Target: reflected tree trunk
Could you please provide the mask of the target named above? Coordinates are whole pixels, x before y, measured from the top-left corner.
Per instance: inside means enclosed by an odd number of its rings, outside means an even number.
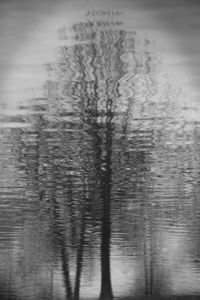
[[[102,201],[102,208],[101,231],[101,244],[100,248],[101,260],[101,288],[100,295],[99,299],[104,300],[108,300],[113,299],[112,285],[111,280],[110,257],[110,251],[111,229],[111,189],[112,169],[111,165],[112,147],[112,117],[111,106],[112,102],[110,99],[108,105],[110,107],[106,114],[106,121],[104,125],[98,124],[96,118],[89,118],[87,121],[90,123],[91,127],[90,133],[93,138],[93,144],[95,155],[95,165],[97,176],[99,183],[100,196]],[[105,134],[101,137],[100,131]]]
[[[59,214],[60,209],[59,205],[56,200],[56,186],[55,179],[53,179],[51,194],[52,214],[55,233],[56,238],[58,241],[60,249],[62,270],[64,277],[64,281],[66,292],[66,299],[68,300],[72,300],[72,288],[70,279],[69,262],[69,258],[66,246],[66,242],[65,241],[66,239],[63,233],[62,225],[61,221],[60,212]],[[53,169],[52,172],[53,176],[55,176],[54,171]]]
[[[82,224],[81,232],[80,241],[79,247],[77,253],[77,261],[76,272],[75,285],[74,296],[74,300],[78,300],[79,298],[80,291],[81,275],[82,269],[83,257],[84,245],[85,227],[85,221],[83,221]]]
[[[99,162],[98,173],[99,180],[100,194],[102,201],[102,209],[101,242],[101,286],[100,299],[104,300],[113,298],[111,279],[110,260],[110,250],[111,228],[111,187],[112,169],[111,165],[112,147],[112,123],[111,125],[112,118],[112,114],[111,109],[112,105],[112,101],[108,100],[105,126],[104,130],[105,140],[104,142],[101,138],[95,140],[101,143],[98,145],[99,151],[98,149],[97,154],[101,152],[101,159],[97,158]],[[104,147],[104,153],[103,155],[101,148]]]
[[[64,276],[64,280],[66,292],[67,296],[66,299],[71,300],[72,298],[72,291],[70,279],[69,270],[69,263],[68,254],[65,246],[62,242],[61,244],[61,250],[62,264],[62,268]]]
[[[106,119],[104,123],[98,124],[97,117],[89,117],[86,122],[90,124],[90,128],[89,132],[93,139],[93,147],[95,155],[95,166],[99,189],[102,206],[101,231],[101,244],[100,248],[101,262],[101,283],[100,300],[108,300],[113,299],[112,285],[111,278],[110,255],[111,226],[111,191],[112,169],[111,163],[112,151],[112,137],[113,133],[112,124],[112,100],[107,100],[107,104]],[[98,116],[98,112],[94,109],[93,111],[94,115]]]
[[[111,122],[112,118],[111,111],[109,111],[106,118],[105,141],[105,156],[106,157],[102,158],[100,184],[100,191],[103,205],[102,210],[102,228],[101,235],[102,233],[101,242],[101,286],[100,299],[105,300],[109,300],[113,298],[112,288],[111,281],[110,258],[110,250],[111,228],[111,186],[112,170],[111,166],[112,144],[112,127]]]

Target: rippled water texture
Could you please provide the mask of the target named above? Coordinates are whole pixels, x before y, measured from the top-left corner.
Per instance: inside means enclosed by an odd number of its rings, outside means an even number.
[[[121,21],[119,12],[100,11],[95,17],[90,11],[82,21],[57,29],[61,44],[56,51],[55,59],[46,65],[46,79],[42,87],[42,97],[34,97],[1,115],[0,133],[1,137],[0,154],[1,167],[0,180],[0,281],[1,299],[50,299],[58,300],[99,299],[103,300],[132,298],[180,295],[200,295],[200,250],[199,155],[200,144],[199,123],[185,120],[185,112],[193,109],[179,105],[180,89],[160,74],[159,63],[154,44],[151,40],[125,27]]]

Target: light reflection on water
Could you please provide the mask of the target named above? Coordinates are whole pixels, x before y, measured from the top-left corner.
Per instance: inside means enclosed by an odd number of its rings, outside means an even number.
[[[0,218],[1,228],[0,285],[2,296],[15,294],[21,299],[105,299],[142,296],[184,294],[199,294],[200,273],[199,268],[199,143],[198,122],[187,121],[184,117],[184,111],[192,108],[179,106],[179,90],[163,78],[157,67],[157,60],[153,46],[150,40],[130,31],[115,18],[112,22],[90,19],[85,22],[75,23],[72,28],[61,28],[60,35],[63,44],[58,49],[55,61],[47,65],[48,77],[43,86],[43,95],[19,106],[16,111],[5,111],[1,119],[1,203]],[[68,46],[68,31],[73,42]]]

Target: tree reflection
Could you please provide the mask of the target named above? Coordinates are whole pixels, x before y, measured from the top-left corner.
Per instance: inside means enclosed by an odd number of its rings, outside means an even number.
[[[150,104],[146,104],[146,97],[143,103],[135,103],[137,92],[137,84],[139,89],[149,88],[143,85],[150,81],[154,82],[154,74],[150,72],[154,66],[152,58],[150,56],[150,50],[145,49],[151,43],[146,39],[143,44],[139,46],[134,32],[128,32],[108,23],[100,22],[83,22],[77,23],[73,26],[74,38],[76,43],[70,47],[64,46],[60,48],[58,61],[51,67],[57,75],[57,80],[49,80],[45,86],[48,98],[62,102],[66,97],[73,97],[75,111],[79,113],[80,117],[81,126],[86,133],[92,138],[89,143],[92,157],[94,160],[94,165],[90,165],[89,173],[93,168],[96,175],[96,182],[99,192],[99,196],[102,203],[101,220],[101,286],[100,299],[113,299],[111,279],[110,254],[111,230],[111,205],[113,180],[112,178],[113,168],[120,167],[122,163],[120,160],[116,160],[113,150],[115,144],[119,142],[117,138],[118,133],[122,136],[121,145],[126,145],[126,139],[130,131],[130,127],[129,113],[139,109],[141,114],[147,115]],[[146,285],[147,294],[149,294],[149,280]],[[142,86],[138,83],[141,79],[142,75]],[[145,250],[144,259],[148,257]],[[145,265],[145,269],[149,262],[149,258]],[[153,120],[155,121],[155,116],[150,116]],[[137,118],[138,111],[136,111],[135,118]],[[146,274],[147,279],[150,276]],[[136,78],[139,74],[140,78]],[[140,151],[145,155],[145,152]],[[136,145],[133,146],[137,149]]]
[[[67,300],[76,300],[80,299],[81,282],[84,265],[85,253],[95,249],[93,232],[100,230],[101,285],[99,300],[109,300],[113,298],[111,275],[111,259],[112,217],[115,212],[120,221],[122,213],[113,209],[116,201],[112,191],[118,187],[125,193],[120,196],[120,207],[127,205],[128,199],[136,203],[139,199],[141,210],[143,233],[143,254],[145,274],[145,289],[146,295],[153,294],[154,273],[152,267],[153,237],[151,215],[148,202],[148,159],[154,146],[155,134],[155,123],[161,127],[163,120],[162,111],[158,109],[158,105],[166,108],[163,114],[167,114],[167,107],[166,103],[159,98],[159,89],[156,79],[155,58],[152,54],[151,44],[148,39],[140,40],[134,32],[123,29],[118,21],[110,23],[92,20],[74,24],[71,29],[73,34],[73,43],[60,46],[57,53],[57,60],[53,63],[48,65],[49,73],[49,78],[44,85],[44,98],[34,99],[32,109],[42,111],[41,115],[35,113],[33,130],[23,135],[20,154],[20,162],[24,167],[31,192],[37,196],[39,208],[39,213],[45,216],[45,220],[48,224],[46,232],[50,237],[52,247],[59,258],[59,262],[55,258],[55,264],[61,264]],[[60,37],[66,41],[65,30]]]

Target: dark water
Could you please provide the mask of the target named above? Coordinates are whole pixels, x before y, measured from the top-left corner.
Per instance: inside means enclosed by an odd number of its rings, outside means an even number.
[[[143,296],[200,295],[200,247],[199,161],[199,123],[186,120],[184,113],[193,107],[179,107],[177,99],[180,95],[178,89],[168,81],[163,81],[159,73],[158,61],[151,41],[126,28],[118,18],[118,12],[113,13],[105,12],[106,18],[95,18],[88,13],[88,21],[77,22],[71,28],[63,27],[58,30],[62,45],[57,50],[55,60],[46,65],[47,79],[43,85],[43,97],[36,97],[20,105],[14,113],[1,115],[1,125],[0,222],[0,291],[2,299],[70,299],[89,299],[135,298]]]

